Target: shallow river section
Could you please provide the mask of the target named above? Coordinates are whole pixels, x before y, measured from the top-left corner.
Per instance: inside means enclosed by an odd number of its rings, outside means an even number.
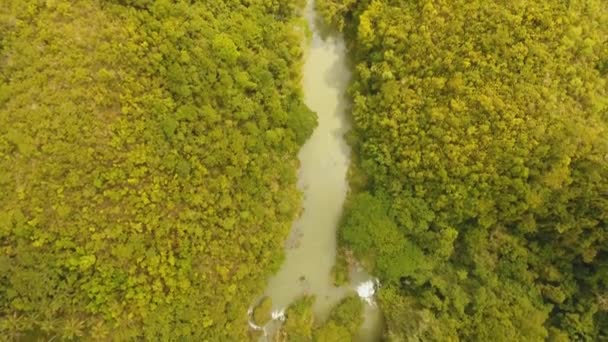
[[[351,272],[352,285],[338,288],[334,286],[331,271],[336,255],[336,229],[342,214],[342,209],[348,189],[347,173],[350,160],[350,150],[344,139],[344,135],[350,128],[347,111],[349,106],[346,93],[350,78],[350,72],[346,62],[346,50],[344,42],[339,35],[322,35],[317,23],[317,17],[314,9],[313,0],[309,0],[305,13],[312,35],[306,48],[305,61],[303,68],[303,85],[305,101],[308,107],[318,115],[318,126],[299,153],[300,165],[298,187],[303,193],[303,213],[293,226],[291,234],[287,242],[286,258],[279,272],[269,279],[265,295],[271,297],[274,311],[279,312],[287,307],[295,300],[305,294],[316,295],[316,300],[313,308],[316,320],[324,321],[331,308],[350,291],[356,290],[357,286],[371,279],[369,275],[360,269]],[[362,327],[360,341],[373,341],[378,334],[378,309],[372,304],[366,304],[365,315],[365,322]]]

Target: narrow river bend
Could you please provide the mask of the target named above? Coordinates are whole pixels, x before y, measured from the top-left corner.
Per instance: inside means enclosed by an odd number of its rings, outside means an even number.
[[[309,0],[305,10],[305,14],[312,36],[306,51],[303,69],[303,84],[305,104],[318,115],[318,126],[299,153],[300,166],[298,186],[304,195],[302,216],[294,223],[291,234],[287,242],[286,258],[279,272],[269,279],[265,294],[272,299],[273,310],[280,311],[286,308],[295,300],[305,294],[316,295],[316,300],[313,309],[317,321],[324,321],[333,306],[358,285],[372,278],[363,271],[354,269],[351,273],[352,285],[338,288],[334,286],[331,271],[336,255],[336,229],[342,214],[342,209],[348,189],[347,173],[350,160],[350,149],[343,137],[350,128],[347,112],[349,106],[346,91],[350,78],[350,72],[346,62],[346,49],[342,37],[336,34],[323,37],[318,26],[313,0]],[[364,323],[359,337],[360,341],[373,341],[379,336],[379,310],[373,305],[366,305]],[[268,328],[270,335],[274,330],[273,326]]]
[[[314,308],[315,315],[322,320],[333,305],[342,298],[344,290],[332,286],[331,269],[334,263],[336,251],[336,227],[341,216],[342,208],[348,188],[346,176],[349,165],[350,151],[343,137],[349,128],[346,112],[347,101],[345,91],[349,82],[350,74],[345,62],[345,48],[342,40],[334,37],[322,39],[314,24],[315,13],[310,1],[307,7],[306,14],[313,36],[307,49],[303,71],[303,86],[306,105],[318,115],[318,126],[299,152],[300,165],[298,186],[304,195],[302,216],[295,222],[288,240],[285,261],[278,273],[269,280],[266,295],[271,296],[275,309],[284,308],[304,293],[317,295]]]

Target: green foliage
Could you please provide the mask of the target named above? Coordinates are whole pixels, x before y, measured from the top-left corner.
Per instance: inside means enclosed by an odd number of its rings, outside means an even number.
[[[315,332],[315,341],[322,342],[336,342],[349,341],[353,339],[345,327],[337,325],[335,322],[331,321],[324,325]]]
[[[321,16],[326,19],[327,22],[331,24],[340,31],[344,29],[345,25],[346,16],[356,3],[356,0],[346,0],[342,1],[315,1],[316,9]]]
[[[354,128],[348,139],[356,154],[352,177],[356,194],[350,197],[339,239],[382,278],[381,305],[387,319],[388,340],[460,340],[536,341],[545,339],[600,340],[607,337],[604,299],[608,289],[605,266],[608,261],[608,123],[608,97],[605,67],[608,56],[608,9],[603,1],[569,2],[550,0],[532,2],[396,0],[351,1],[319,0],[317,5],[322,15],[345,33],[353,60],[354,78],[351,88]]]
[[[354,294],[341,300],[331,311],[328,320],[325,324],[332,324],[336,326],[345,328],[347,332],[351,335],[351,339],[358,331],[360,326],[363,322],[363,313],[364,305],[360,298]]]
[[[315,117],[302,103],[300,81],[302,33],[295,29],[300,1],[237,1],[59,0],[37,1],[3,0],[0,9],[0,336],[16,339],[129,341],[136,340],[237,341],[247,338],[247,309],[252,299],[262,291],[266,277],[281,264],[284,241],[300,204],[296,186],[297,151],[314,126]]]
[[[374,261],[374,269],[388,281],[398,282],[400,277],[407,276],[419,275],[421,270],[429,268],[428,262],[420,248],[408,240],[388,214],[389,204],[384,196],[374,196],[366,192],[362,192],[352,196],[346,208],[345,219],[340,230],[340,235],[342,242],[351,248],[357,257],[371,257]]]
[[[334,285],[338,287],[347,284],[349,281],[349,264],[346,255],[346,251],[343,249],[338,249],[336,256],[336,260],[334,265],[331,270],[333,279]]]
[[[326,322],[320,325],[315,323],[312,308],[315,298],[311,296],[304,296],[292,303],[285,313],[287,318],[278,335],[278,340],[300,342],[306,341],[325,342],[331,342],[352,341],[355,337],[363,320],[363,303],[356,294],[344,298],[332,309]]]
[[[315,300],[315,296],[303,296],[291,304],[286,311],[286,320],[281,329],[278,336],[283,336],[288,342],[299,342],[312,341],[314,324],[314,315],[312,309]]]
[[[266,324],[271,318],[272,308],[272,301],[270,297],[264,297],[258,305],[254,308],[253,317],[254,321],[257,325],[262,326]]]
[[[305,105],[299,100],[296,103],[295,107],[291,109],[290,113],[291,113],[287,120],[287,125],[290,129],[296,133],[295,139],[298,144],[303,144],[309,138],[317,124],[317,118],[315,114]]]

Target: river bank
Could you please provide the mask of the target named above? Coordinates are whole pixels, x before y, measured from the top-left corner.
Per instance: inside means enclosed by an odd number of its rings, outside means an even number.
[[[285,260],[281,268],[269,281],[264,295],[272,299],[272,310],[276,319],[265,327],[257,327],[264,330],[265,335],[272,335],[281,324],[285,308],[303,295],[314,295],[316,299],[312,307],[316,322],[325,320],[332,308],[349,293],[357,292],[366,303],[364,313],[365,319],[360,335],[360,341],[373,341],[379,336],[380,314],[373,301],[373,295],[378,284],[361,268],[352,268],[351,273],[351,283],[337,288],[334,284],[331,270],[335,262],[337,249],[336,230],[342,215],[343,205],[349,189],[347,175],[349,167],[351,151],[344,138],[350,127],[348,112],[350,106],[346,91],[350,81],[350,71],[347,63],[346,48],[341,36],[324,30],[318,23],[313,0],[309,0],[304,13],[311,34],[306,49],[302,83],[305,104],[318,115],[318,126],[299,152],[300,168],[298,178],[298,187],[304,196],[302,214],[294,224],[286,245]]]

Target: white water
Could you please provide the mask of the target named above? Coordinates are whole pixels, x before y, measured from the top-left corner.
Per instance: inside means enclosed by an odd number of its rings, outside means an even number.
[[[359,297],[363,300],[369,305],[375,305],[374,297],[378,286],[379,286],[379,281],[376,279],[371,279],[359,284],[356,288],[357,293]]]
[[[284,321],[286,317],[285,316],[285,310],[284,308],[282,309],[272,311],[271,316],[272,320]]]

